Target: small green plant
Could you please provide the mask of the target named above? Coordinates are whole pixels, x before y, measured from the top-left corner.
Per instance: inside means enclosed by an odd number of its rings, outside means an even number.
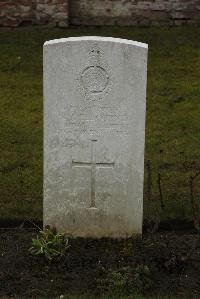
[[[44,230],[40,230],[39,235],[38,233],[37,237],[32,239],[32,247],[29,248],[29,250],[32,254],[37,255],[42,255],[47,259],[51,261],[57,259],[61,258],[66,252],[70,246],[68,238],[66,238],[65,234],[61,233],[56,233],[55,229],[51,229],[47,226]]]
[[[97,281],[98,285],[98,289],[102,292],[102,291],[106,293],[113,294],[123,294],[128,295],[141,293],[151,288],[153,284],[153,282],[151,277],[151,273],[147,265],[138,265],[137,267],[133,268],[129,267],[125,267],[118,270],[112,271],[114,270],[109,270],[106,274],[106,278]],[[106,272],[105,270],[104,268],[104,272]]]
[[[138,291],[143,291],[147,290],[151,288],[153,283],[152,278],[152,276],[148,266],[144,265],[138,265],[134,270],[134,284]]]

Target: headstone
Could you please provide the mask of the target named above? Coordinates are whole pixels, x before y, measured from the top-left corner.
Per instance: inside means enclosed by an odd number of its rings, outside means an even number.
[[[50,225],[59,231],[68,233],[75,237],[111,237],[115,238],[128,237],[142,232],[143,205],[144,140],[145,135],[146,87],[148,45],[141,43],[123,39],[103,37],[78,37],[47,41],[44,46],[44,96],[45,100],[44,109],[44,225]]]

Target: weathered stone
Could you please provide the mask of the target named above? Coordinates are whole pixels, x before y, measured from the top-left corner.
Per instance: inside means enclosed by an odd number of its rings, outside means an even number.
[[[111,25],[115,24],[122,25],[143,26],[143,25],[147,26],[151,24],[162,25],[164,24],[169,25],[176,23],[176,25],[180,25],[186,22],[174,22],[172,21],[178,19],[172,15],[178,10],[184,17],[184,19],[191,20],[195,19],[192,23],[198,24],[200,19],[200,15],[199,0],[146,0],[148,1],[140,0],[135,1],[131,0],[122,1],[120,0],[103,0],[70,0],[70,24],[89,25]]]
[[[44,225],[54,226],[59,231],[70,233],[75,237],[127,237],[142,233],[144,148],[146,95],[147,55],[147,45],[132,41],[113,38],[93,37],[83,37],[54,40],[44,43],[44,96],[45,100],[44,111]]]
[[[61,20],[65,20],[66,16],[66,14],[61,12],[59,12],[54,15],[57,21],[58,19],[58,21]]]
[[[10,1],[6,2],[0,0],[0,16],[1,14],[0,26],[8,26],[15,27],[21,25],[24,23],[36,24],[41,25],[48,24],[49,22],[50,27],[52,24],[57,25],[65,23],[65,27],[68,23],[68,0],[37,0],[33,1],[27,0],[19,0],[11,2]],[[58,13],[62,13],[62,19],[60,14]]]
[[[68,23],[68,16],[72,25],[93,25],[97,26],[108,25],[133,26],[143,26],[154,25],[158,26],[163,24],[170,25],[174,24],[178,25],[187,24],[199,25],[200,21],[200,0],[123,0],[39,0],[21,0],[11,1],[0,0],[0,14],[1,18],[0,23],[1,26],[18,26],[24,22],[32,24],[47,24],[50,26],[60,26],[60,24],[66,26]]]

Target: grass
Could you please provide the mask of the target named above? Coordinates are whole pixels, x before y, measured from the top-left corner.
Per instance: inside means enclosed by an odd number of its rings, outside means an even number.
[[[152,175],[152,181],[151,200],[147,190],[148,186],[147,182],[148,174],[145,170],[144,220],[149,220],[157,218],[164,220],[173,218],[184,219],[191,219],[192,212],[189,194],[188,179],[190,175],[195,173],[195,168],[199,167],[200,139],[200,107],[199,103],[200,87],[199,81],[200,73],[200,28],[185,27],[177,28],[121,28],[117,27],[101,28],[92,28],[44,29],[36,28],[0,29],[0,132],[0,198],[1,204],[0,219],[20,219],[31,218],[35,220],[42,220],[42,191],[43,173],[42,169],[43,111],[42,76],[42,48],[44,41],[55,38],[85,35],[96,35],[113,36],[141,41],[149,44],[147,107],[145,161],[150,160],[153,168]],[[165,203],[165,210],[160,208],[160,200],[157,183],[157,173],[160,168],[162,178],[162,190]],[[195,187],[195,200],[199,201],[200,190],[198,178]],[[182,165],[185,160],[192,167],[184,168]]]

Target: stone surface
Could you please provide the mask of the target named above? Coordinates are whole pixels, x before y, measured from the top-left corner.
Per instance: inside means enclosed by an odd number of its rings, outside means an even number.
[[[109,25],[132,26],[155,26],[172,25],[179,26],[185,24],[192,24],[200,25],[200,0],[128,0],[69,0],[70,8],[70,24],[77,25]]]
[[[44,96],[45,100],[44,111],[44,225],[51,225],[74,236],[91,237],[125,237],[142,233],[144,146],[145,130],[146,92],[147,60],[147,45],[132,41],[114,38],[92,37],[83,37],[54,40],[44,43]]]
[[[177,26],[187,24],[200,25],[200,0],[126,0],[33,0],[0,0],[0,26],[9,26],[13,27],[22,25],[35,24],[50,26],[57,26],[64,27],[68,25],[68,18],[71,25],[95,25],[99,26],[104,25],[137,26],[152,26],[173,25]]]
[[[197,26],[200,22],[200,0],[124,0],[126,1],[118,0],[69,0],[70,8],[70,23],[76,25],[106,25],[135,26],[174,25],[191,24],[191,19]]]
[[[3,0],[0,0],[0,26],[5,26],[14,27],[26,25],[34,25],[57,26],[64,27],[68,26],[68,0],[36,0],[32,1],[28,0],[11,0],[7,1]]]

